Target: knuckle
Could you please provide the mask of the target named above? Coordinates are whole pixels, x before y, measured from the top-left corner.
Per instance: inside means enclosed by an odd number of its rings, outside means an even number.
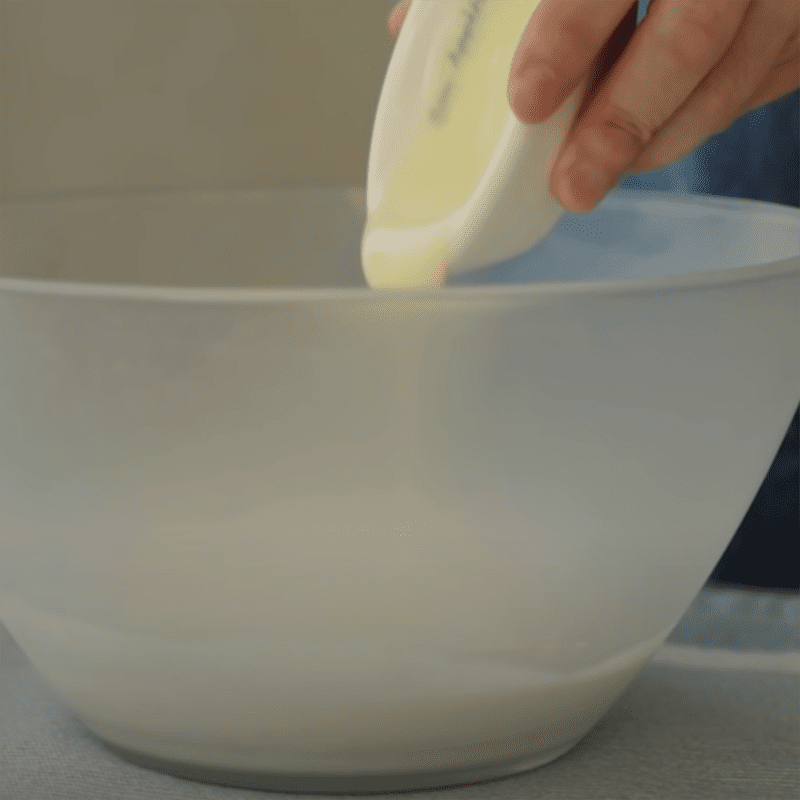
[[[728,120],[730,113],[728,96],[719,91],[714,91],[708,93],[705,97],[705,117],[707,125],[713,128],[715,131],[723,126]]]
[[[683,66],[689,67],[703,63],[712,44],[712,37],[705,31],[695,27],[686,30],[673,32],[663,35],[660,45],[673,61]]]
[[[743,95],[742,86],[738,85],[736,81],[720,77],[703,95],[703,109],[704,117],[708,125],[713,126],[715,130],[726,126],[731,119],[732,114],[738,106]]]
[[[641,117],[617,104],[612,103],[606,109],[603,115],[602,122],[603,128],[607,131],[615,131],[620,132],[627,136],[631,144],[638,148],[644,148],[651,140],[658,126],[649,123]]]
[[[682,9],[682,14],[664,19],[661,27],[656,36],[659,45],[678,64],[690,67],[704,63],[715,49],[721,34],[726,29],[727,19],[724,5],[708,0],[700,0],[700,2],[686,2]]]

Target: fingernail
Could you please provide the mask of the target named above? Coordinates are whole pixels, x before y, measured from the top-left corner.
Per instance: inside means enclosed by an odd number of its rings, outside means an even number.
[[[551,114],[554,109],[557,83],[555,76],[551,71],[540,66],[533,66],[521,72],[514,73],[509,88],[509,99],[512,109],[523,123],[530,124],[544,120]]]
[[[555,171],[555,188],[558,199],[569,209],[575,211],[588,211],[595,207],[614,185],[614,178],[603,168],[584,159],[574,146],[560,161]]]

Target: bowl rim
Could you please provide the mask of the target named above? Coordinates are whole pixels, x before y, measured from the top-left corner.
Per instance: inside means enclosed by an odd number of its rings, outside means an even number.
[[[652,295],[670,291],[711,287],[759,281],[800,272],[800,254],[789,258],[750,266],[712,269],[662,276],[607,280],[557,281],[487,285],[446,286],[436,289],[389,289],[377,290],[367,287],[301,287],[263,288],[154,286],[133,284],[108,284],[0,277],[0,294],[42,295],[55,297],[202,305],[266,305],[292,303],[315,303],[356,301],[376,303],[420,301],[436,304],[481,303],[491,299],[528,299],[558,296],[623,295]],[[596,208],[630,205],[634,201],[643,201],[673,212],[693,206],[699,210],[717,209],[737,216],[757,214],[796,224],[800,232],[800,210],[791,206],[755,200],[627,188],[613,190]],[[231,194],[231,190],[205,191],[177,190],[168,194]],[[38,196],[35,201],[43,202],[78,198],[61,194],[57,197]],[[108,193],[99,192],[80,196],[84,200],[106,197]],[[138,197],[157,194],[136,190]],[[268,191],[276,187],[263,187],[248,192]],[[4,202],[14,202],[12,198],[5,198]]]

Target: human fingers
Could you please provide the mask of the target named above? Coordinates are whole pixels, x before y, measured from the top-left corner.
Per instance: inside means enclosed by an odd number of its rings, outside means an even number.
[[[634,163],[660,129],[685,102],[730,46],[740,27],[752,0],[655,0],[647,17],[638,28],[626,50],[569,135],[551,175],[550,189],[566,208],[577,211],[592,209]]]
[[[508,90],[508,97],[512,110],[523,123],[532,124],[542,121],[555,112],[590,71],[606,43],[635,4],[635,0],[543,0],[534,12],[517,49],[512,66]]]
[[[784,48],[784,53],[760,87],[742,108],[741,115],[772,102],[800,88],[800,23],[799,21],[794,35]]]
[[[403,0],[394,6],[389,16],[388,25],[390,34],[394,37],[398,36],[408,12],[411,0]]]
[[[800,84],[800,72],[795,64],[793,87],[788,69],[775,71],[775,67],[780,61],[787,43],[797,40],[797,19],[793,0],[754,0],[748,8],[737,37],[722,58],[677,112],[656,134],[631,167],[632,171],[652,171],[684,157],[709,138],[728,128],[734,121],[752,107],[758,92],[768,94],[785,89],[785,94]],[[786,79],[785,84],[776,79],[781,75]]]

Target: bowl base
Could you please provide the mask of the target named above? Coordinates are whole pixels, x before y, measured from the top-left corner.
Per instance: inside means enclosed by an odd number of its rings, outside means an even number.
[[[113,754],[133,764],[181,778],[225,786],[277,792],[296,793],[342,794],[349,795],[410,791],[451,787],[488,781],[509,777],[541,767],[565,754],[579,742],[583,735],[566,744],[553,749],[504,761],[449,770],[388,773],[295,773],[247,771],[211,767],[174,761],[133,751],[100,738],[102,745]]]

